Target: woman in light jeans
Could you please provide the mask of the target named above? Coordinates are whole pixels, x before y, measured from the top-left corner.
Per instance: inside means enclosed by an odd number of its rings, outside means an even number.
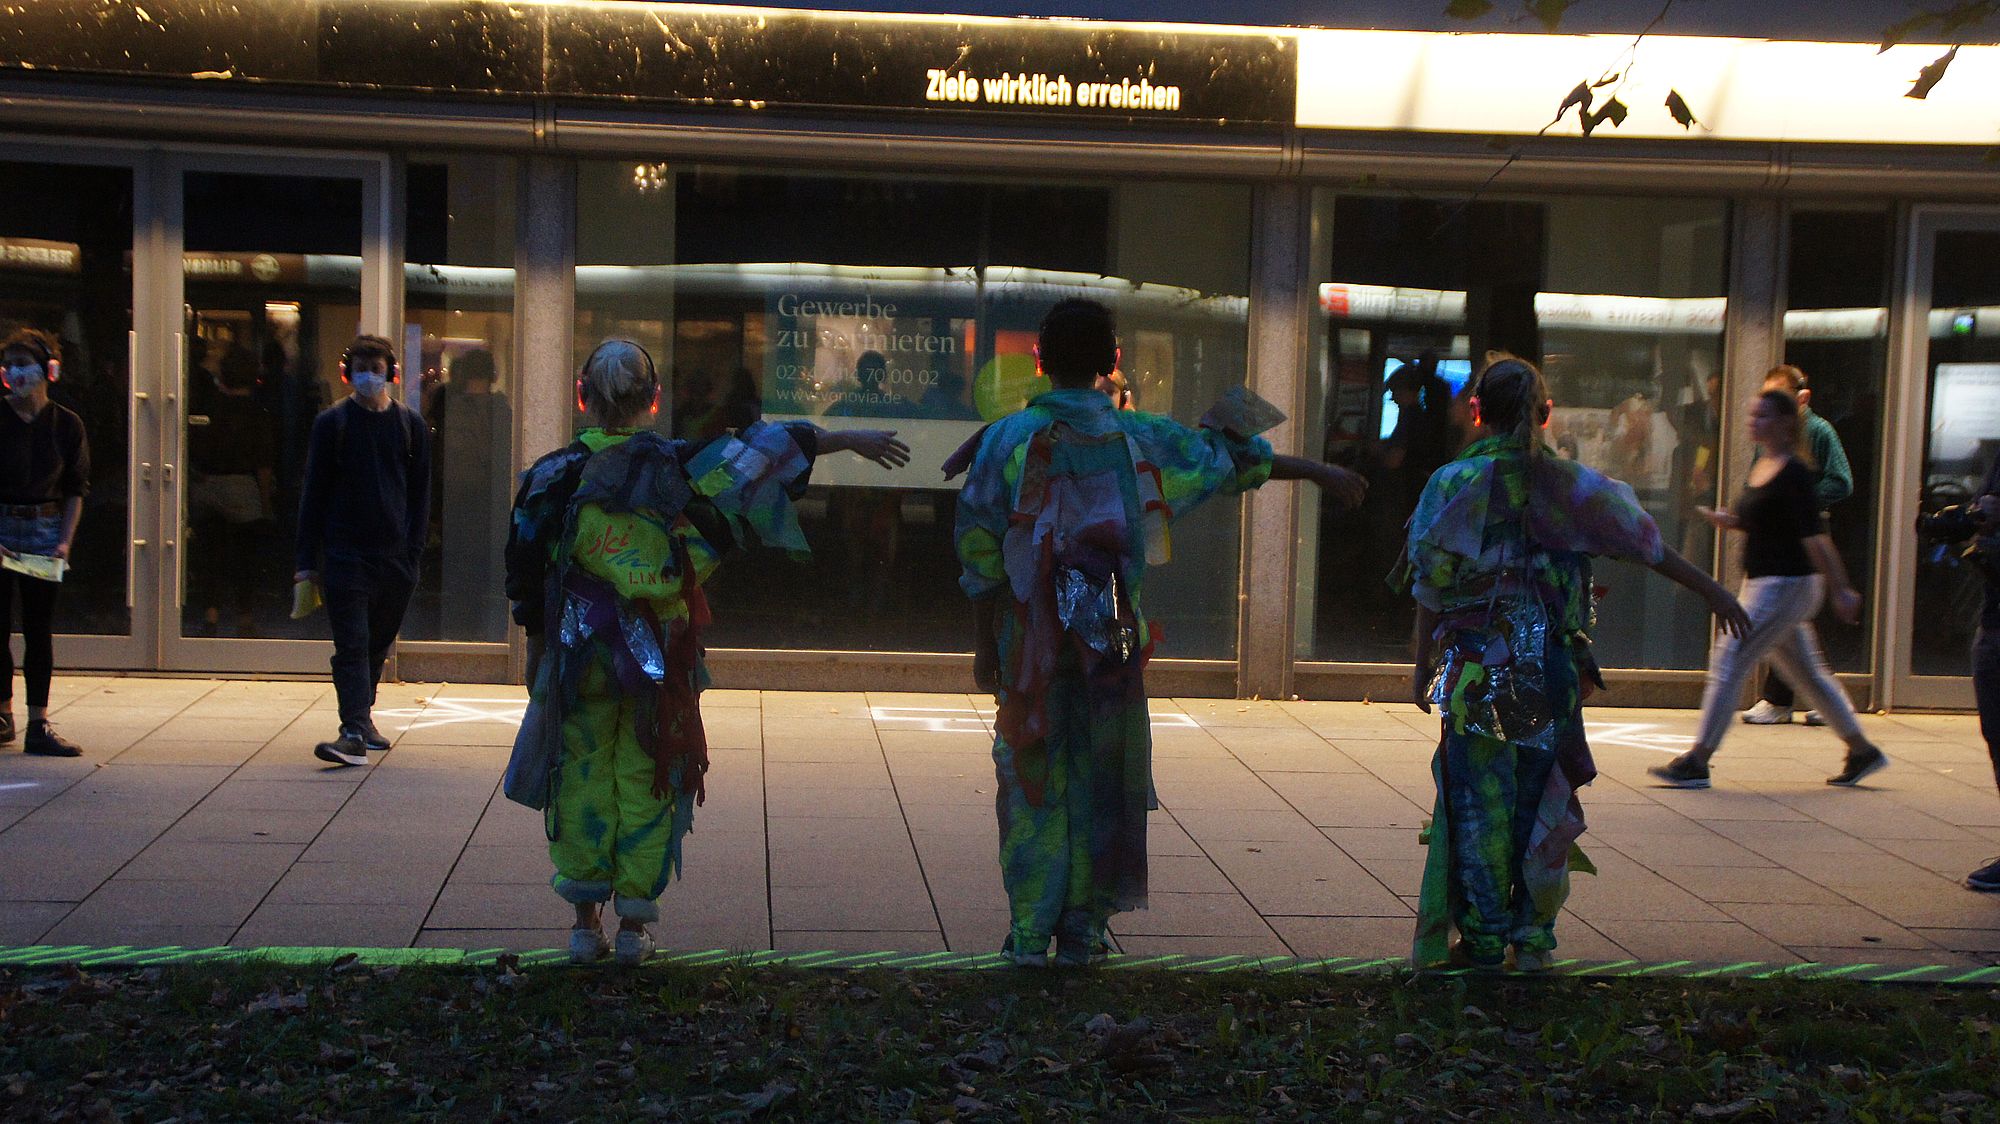
[[[1720,634],[1712,651],[1696,746],[1666,764],[1647,771],[1674,788],[1707,788],[1710,784],[1709,762],[1731,724],[1744,683],[1761,659],[1768,659],[1849,746],[1845,766],[1827,783],[1850,787],[1888,764],[1886,756],[1864,736],[1849,702],[1829,669],[1811,623],[1830,587],[1835,614],[1848,624],[1858,621],[1862,602],[1824,528],[1803,443],[1803,412],[1797,397],[1786,389],[1768,389],[1753,400],[1749,420],[1750,435],[1762,451],[1733,510],[1697,509],[1717,528],[1745,532],[1745,578],[1739,597],[1753,624],[1746,638]]]

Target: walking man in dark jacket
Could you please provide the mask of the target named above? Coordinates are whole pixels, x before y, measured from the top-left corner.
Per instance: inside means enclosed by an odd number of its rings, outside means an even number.
[[[388,750],[390,744],[371,721],[376,687],[412,595],[428,527],[430,468],[429,436],[417,413],[390,398],[390,385],[401,375],[392,344],[381,336],[359,335],[343,355],[340,372],[353,394],[316,417],[309,439],[298,528],[296,581],[316,583],[325,603],[335,647],[330,663],[341,722],[336,739],[317,745],[316,757],[340,765],[366,765],[368,751]]]

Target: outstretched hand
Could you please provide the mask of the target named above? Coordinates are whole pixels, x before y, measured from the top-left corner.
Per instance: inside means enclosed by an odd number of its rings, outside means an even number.
[[[888,469],[895,469],[908,464],[911,458],[909,445],[896,438],[896,430],[847,430],[840,433],[846,448]]]
[[[1851,625],[1858,624],[1861,616],[1862,602],[1861,594],[1850,586],[1835,592],[1832,597],[1832,604],[1836,617],[1844,623]]]
[[[1739,640],[1747,637],[1751,629],[1751,621],[1746,611],[1737,598],[1718,586],[1709,598],[1709,606],[1723,631]]]
[[[1357,509],[1364,501],[1368,491],[1368,481],[1358,473],[1336,465],[1321,464],[1315,478],[1321,488],[1331,494],[1343,509]]]
[[[1696,511],[1707,521],[1718,529],[1729,530],[1735,530],[1741,528],[1741,518],[1725,508],[1720,509],[1703,506],[1697,506]]]

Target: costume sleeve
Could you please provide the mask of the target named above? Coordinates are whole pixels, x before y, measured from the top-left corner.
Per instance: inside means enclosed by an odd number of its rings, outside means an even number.
[[[315,570],[319,566],[328,508],[339,450],[332,448],[338,428],[334,412],[330,409],[320,413],[315,419],[310,433],[302,482],[296,542],[296,570],[301,571]]]
[[[759,421],[743,428],[735,437],[716,438],[693,455],[687,467],[692,490],[729,523],[734,541],[747,544],[753,538],[767,546],[780,548],[799,558],[810,554],[794,503],[809,482],[818,434],[797,434],[793,427]]]
[[[1830,423],[1814,415],[1819,424],[1810,428],[1812,453],[1819,467],[1819,474],[1814,489],[1818,506],[1823,510],[1850,497],[1853,492],[1853,475],[1851,466],[1839,436]]]
[[[1026,443],[1012,443],[1005,437],[1005,427],[996,426],[985,430],[977,453],[973,457],[956,506],[954,537],[961,568],[960,587],[970,599],[988,597],[1006,585],[1002,546],[1014,500],[1014,485],[1018,482],[1019,454],[1026,449]]]
[[[404,422],[412,444],[410,457],[406,467],[407,505],[406,549],[412,561],[419,560],[428,544],[432,477],[432,440],[430,430],[420,417],[406,407],[401,407],[405,412]]]
[[[1543,454],[1532,461],[1533,485],[1527,508],[1528,532],[1543,547],[1618,559],[1649,566],[1660,563],[1666,552],[1657,524],[1639,502],[1631,486],[1579,463]]]
[[[1263,437],[1238,437],[1213,428],[1189,428],[1161,415],[1131,414],[1142,456],[1159,472],[1162,497],[1176,519],[1219,492],[1232,495],[1258,487],[1269,479],[1274,457],[1272,446]]]
[[[1441,467],[1430,478],[1410,518],[1404,555],[1389,583],[1398,590],[1407,590],[1418,603],[1434,611],[1442,611],[1445,593],[1458,583],[1469,555],[1463,550],[1468,544],[1475,552],[1483,538],[1486,508],[1479,490],[1470,487],[1484,477],[1479,462],[1454,462]]]
[[[801,421],[781,423],[780,428],[790,435],[807,462],[807,470],[796,477],[787,488],[788,494],[795,500],[802,497],[810,483],[811,467],[820,454],[819,444],[823,431],[813,423]]]
[[[574,485],[563,486],[581,457],[566,449],[541,458],[523,476],[511,513],[508,538],[504,552],[505,571],[504,592],[512,604],[512,619],[532,635],[543,631],[544,623],[546,580],[553,553],[551,538],[560,532]]]

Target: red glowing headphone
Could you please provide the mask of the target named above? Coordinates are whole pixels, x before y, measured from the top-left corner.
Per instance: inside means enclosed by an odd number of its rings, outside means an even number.
[[[364,336],[358,338],[342,352],[339,363],[339,371],[342,382],[352,384],[351,369],[354,352],[358,346],[364,351],[387,355],[389,362],[389,369],[386,376],[388,383],[400,382],[401,366],[389,341],[380,337]]]
[[[41,332],[23,332],[16,338],[8,341],[6,350],[21,350],[35,354],[43,369],[43,380],[51,385],[58,382],[61,376],[61,361],[56,358],[48,340]]]
[[[660,383],[655,362],[649,351],[635,341],[624,339],[614,338],[602,341],[586,358],[580,370],[587,370],[603,348],[614,343],[622,343],[634,347],[645,360],[648,379],[654,389],[650,411],[656,417],[659,411]],[[589,413],[585,394],[583,377],[579,376],[575,381],[576,405],[579,413]]]

